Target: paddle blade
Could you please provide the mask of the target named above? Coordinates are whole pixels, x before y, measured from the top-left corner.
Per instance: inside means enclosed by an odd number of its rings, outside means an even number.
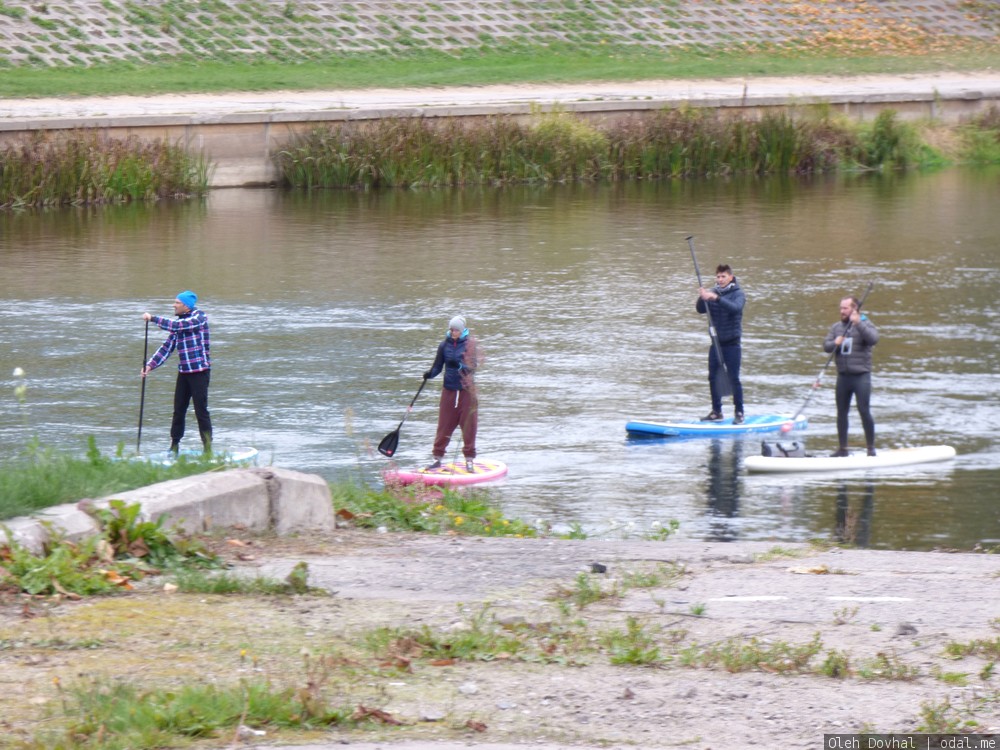
[[[725,368],[720,368],[716,374],[714,383],[716,391],[720,396],[724,398],[732,396],[733,392],[732,384],[728,372]]]
[[[392,457],[395,453],[398,447],[400,431],[398,427],[396,430],[386,435],[378,445],[378,452],[387,457]]]

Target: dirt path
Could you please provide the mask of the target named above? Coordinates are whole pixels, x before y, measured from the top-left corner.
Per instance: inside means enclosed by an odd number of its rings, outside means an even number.
[[[601,82],[566,84],[535,84],[399,89],[357,89],[305,91],[250,92],[141,96],[10,99],[0,100],[0,120],[11,119],[198,115],[213,116],[242,113],[270,113],[333,110],[363,110],[392,108],[497,106],[524,103],[561,103],[639,100],[709,102],[732,99],[754,101],[762,99],[834,101],[839,97],[873,97],[909,94],[916,95],[959,96],[1000,91],[1000,71],[985,70],[973,72],[947,72],[898,75],[768,77],[746,77],[719,79],[671,79],[619,82]]]
[[[256,670],[275,680],[297,680],[303,654],[348,653],[367,668],[329,689],[351,704],[375,705],[406,724],[402,728],[305,736],[264,735],[253,742],[326,742],[364,748],[450,748],[466,743],[487,747],[530,742],[533,747],[820,748],[823,732],[914,731],[936,715],[941,726],[973,718],[982,731],[1000,732],[1000,678],[989,671],[1000,647],[1000,558],[990,555],[847,550],[750,544],[492,539],[386,534],[343,529],[322,539],[244,539],[241,545],[221,540],[220,548],[247,571],[282,579],[298,562],[307,562],[311,584],[334,592],[332,597],[256,598],[165,594],[156,587],[135,595],[57,606],[26,620],[21,600],[6,602],[0,628],[0,714],[10,736],[25,736],[36,725],[32,713],[54,703],[53,677],[67,685],[72,679],[123,678],[158,684],[207,679],[222,682]],[[482,660],[445,661],[437,666],[419,650],[363,657],[357,646],[378,628],[427,629],[441,640],[472,630],[478,627],[512,636],[526,647],[516,655],[499,647]],[[621,645],[631,617],[635,634],[659,655],[647,665],[612,664],[613,640]],[[944,649],[973,643],[992,644],[990,650],[952,660]],[[809,668],[784,671],[813,644]],[[827,676],[837,662],[850,671],[848,678]],[[744,671],[728,672],[738,658],[756,663]],[[606,595],[582,606],[584,590]],[[252,670],[238,653],[254,653]],[[89,636],[97,644],[73,649]]]

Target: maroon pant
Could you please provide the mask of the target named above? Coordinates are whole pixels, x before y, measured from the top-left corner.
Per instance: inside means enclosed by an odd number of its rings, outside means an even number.
[[[467,390],[456,391],[442,388],[439,410],[437,431],[433,449],[433,456],[439,459],[444,457],[452,435],[456,428],[461,426],[463,439],[463,453],[466,458],[473,460],[476,456],[476,438],[478,422],[478,400],[474,393]]]

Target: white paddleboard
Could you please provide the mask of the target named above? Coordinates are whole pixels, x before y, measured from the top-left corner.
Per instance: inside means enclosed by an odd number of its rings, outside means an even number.
[[[817,456],[792,457],[778,456],[749,456],[744,461],[744,467],[751,473],[787,473],[861,471],[950,460],[956,456],[956,451],[952,446],[938,445],[883,450],[879,450],[875,456],[869,456],[863,451],[851,452],[847,457]]]

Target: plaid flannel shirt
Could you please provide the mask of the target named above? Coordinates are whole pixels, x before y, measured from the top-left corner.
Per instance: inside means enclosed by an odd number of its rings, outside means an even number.
[[[183,373],[191,373],[205,371],[211,368],[209,326],[207,316],[198,308],[175,319],[153,315],[150,320],[160,328],[169,332],[169,336],[149,360],[147,364],[150,370],[155,369],[164,363],[171,353],[176,349],[179,357],[178,372]]]

